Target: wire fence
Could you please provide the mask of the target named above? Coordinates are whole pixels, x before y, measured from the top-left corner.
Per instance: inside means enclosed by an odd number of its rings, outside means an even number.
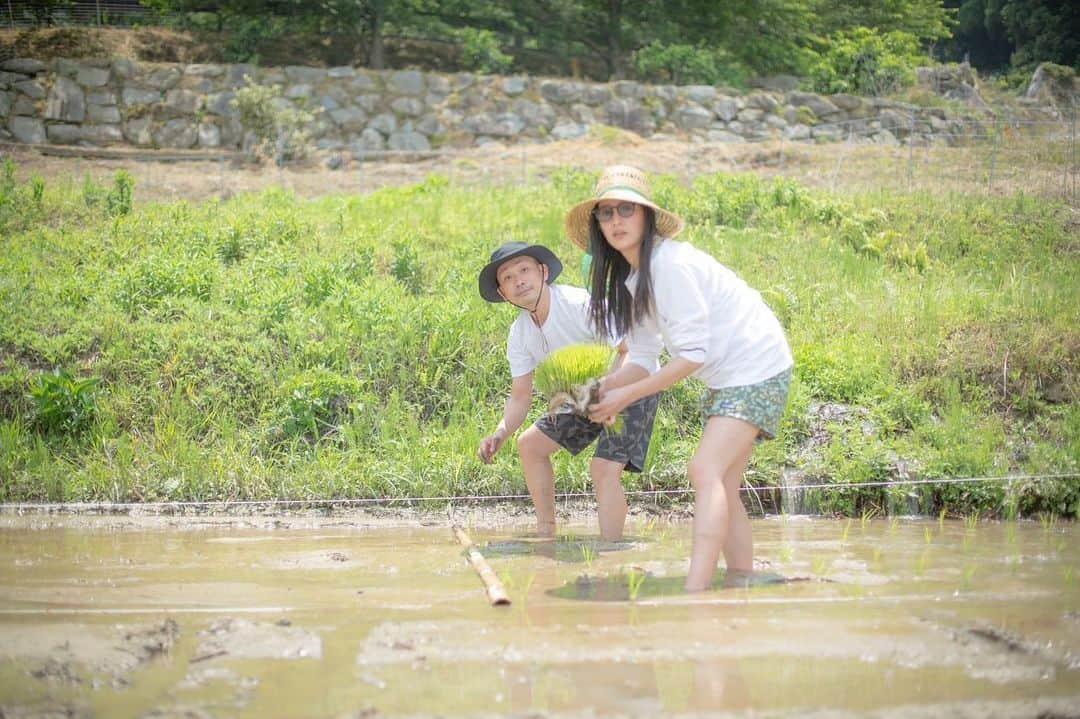
[[[1080,154],[1075,113],[1058,120],[1027,120],[998,118],[950,120],[941,131],[931,131],[913,111],[900,125],[867,119],[829,124],[832,141],[796,140],[782,135],[750,142],[693,141],[676,147],[667,142],[593,143],[580,150],[571,145],[571,154],[543,143],[497,144],[481,148],[396,151],[340,150],[353,161],[341,164],[342,172],[353,176],[343,184],[358,192],[367,192],[402,179],[405,167],[414,166],[413,176],[430,170],[446,174],[451,184],[506,183],[527,184],[545,179],[557,166],[569,164],[591,170],[613,161],[628,162],[655,171],[675,173],[688,182],[700,175],[723,171],[752,171],[765,176],[786,177],[811,186],[833,190],[872,190],[991,194],[1005,196],[1032,195],[1059,200],[1074,209],[1080,208]],[[286,185],[300,178],[280,172],[277,179]],[[302,184],[291,188],[303,192]]]
[[[11,28],[45,26],[127,26],[159,23],[167,17],[151,8],[143,6],[136,0],[0,0],[5,4],[0,10],[4,13],[3,23]]]
[[[134,511],[165,513],[278,510],[322,510],[366,508],[444,506],[532,501],[529,494],[453,495],[389,497],[365,497],[326,499],[204,500],[181,500],[134,502],[0,502],[0,514],[29,512],[122,514]],[[1080,478],[1078,473],[1055,473],[1051,474],[1022,474],[991,476],[945,477],[881,481],[812,483],[790,486],[765,486],[743,485],[739,491],[755,496],[762,513],[766,513],[758,494],[769,491],[802,493],[814,489],[827,490],[912,487],[917,486],[941,486],[955,484],[974,484],[1030,482]],[[692,497],[695,491],[689,487],[625,491],[629,499],[654,500]],[[595,495],[588,492],[564,492],[555,494],[556,501],[567,503],[576,500],[591,500]]]

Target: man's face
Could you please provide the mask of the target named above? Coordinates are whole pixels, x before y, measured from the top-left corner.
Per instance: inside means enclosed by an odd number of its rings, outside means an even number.
[[[536,305],[545,282],[546,276],[546,267],[532,257],[522,256],[508,261],[499,266],[496,273],[499,291],[504,299],[520,307],[531,308]]]

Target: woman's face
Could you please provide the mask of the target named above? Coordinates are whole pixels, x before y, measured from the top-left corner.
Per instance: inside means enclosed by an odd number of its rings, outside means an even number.
[[[625,200],[601,200],[593,211],[605,239],[612,247],[624,255],[631,264],[636,265],[636,261],[645,232],[645,213],[642,206]]]

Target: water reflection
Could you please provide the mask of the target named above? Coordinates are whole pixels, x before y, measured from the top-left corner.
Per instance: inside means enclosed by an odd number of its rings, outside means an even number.
[[[551,538],[522,537],[504,540],[492,541],[480,545],[480,551],[486,557],[539,556],[565,563],[592,563],[602,554],[626,550],[642,546],[643,540],[627,537],[614,541],[603,540],[597,537],[566,535],[561,537]]]
[[[592,576],[584,574],[561,586],[548,590],[547,595],[564,599],[620,602],[685,594],[685,576],[655,576],[639,568],[628,568],[617,574],[608,576]],[[740,589],[802,581],[808,581],[807,577],[787,577],[771,572],[728,572],[718,569],[713,580],[711,590]]]

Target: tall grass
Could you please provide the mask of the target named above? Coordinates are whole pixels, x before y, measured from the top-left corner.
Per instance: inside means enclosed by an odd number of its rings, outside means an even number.
[[[127,175],[117,175],[112,186],[17,184],[9,164],[0,178],[0,494],[3,500],[189,500],[523,493],[525,484],[510,447],[490,466],[474,460],[478,440],[494,425],[510,383],[503,343],[514,309],[484,302],[476,292],[476,274],[494,247],[511,238],[544,243],[575,268],[581,255],[561,234],[562,212],[588,192],[593,176],[568,169],[532,186],[454,187],[443,177],[363,195],[302,200],[281,189],[205,203],[140,203]],[[1077,365],[1080,342],[1076,245],[1065,208],[1032,196],[1000,198],[933,193],[832,195],[783,180],[719,174],[699,177],[688,187],[669,177],[656,178],[658,200],[687,218],[686,239],[707,250],[759,289],[784,323],[797,360],[793,392],[779,439],[754,453],[754,482],[774,484],[781,466],[798,466],[817,481],[854,482],[896,478],[895,459],[902,456],[922,476],[1076,472],[1080,453]],[[989,516],[1009,505],[1022,513],[1077,514],[1080,488],[1071,480],[946,486],[926,491],[925,509]],[[697,387],[685,382],[663,396],[647,473],[627,478],[630,488],[685,487],[683,472],[699,431]],[[887,507],[889,492],[870,488],[819,494],[820,509],[851,515]],[[586,490],[588,457],[556,457],[560,491]],[[810,408],[825,401],[859,408],[858,419],[816,427]],[[49,376],[71,382],[50,394],[40,389]],[[79,422],[54,421],[75,411]]]

